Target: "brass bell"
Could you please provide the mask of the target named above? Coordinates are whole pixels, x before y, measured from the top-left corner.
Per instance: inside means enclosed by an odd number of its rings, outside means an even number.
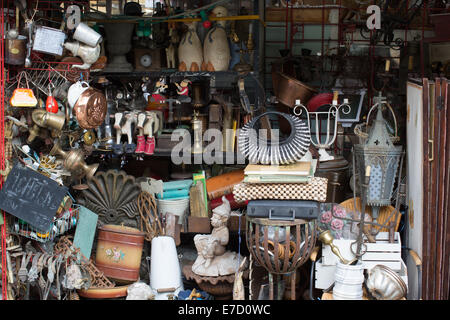
[[[330,230],[326,230],[326,231],[321,232],[319,236],[319,240],[325,245],[329,245],[330,246],[332,251],[340,260],[343,264],[351,264],[356,260],[349,261],[343,258],[338,247],[333,244],[334,239],[332,235]]]
[[[91,179],[94,175],[99,166],[98,162],[97,164],[87,165],[84,160],[84,156],[82,151],[78,149],[67,152],[61,149],[59,142],[56,142],[50,152],[50,155],[60,155],[64,160],[64,167],[71,172],[75,172],[80,169],[83,171],[87,178],[87,179]]]

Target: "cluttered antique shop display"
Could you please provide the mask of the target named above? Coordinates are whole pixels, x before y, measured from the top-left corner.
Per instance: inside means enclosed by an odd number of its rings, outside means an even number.
[[[67,300],[94,299],[151,300],[211,300],[318,299],[321,293],[335,299],[404,300],[408,291],[408,279],[401,253],[399,201],[404,149],[398,142],[396,114],[388,97],[378,96],[363,120],[360,114],[366,90],[352,97],[330,87],[324,100],[323,93],[280,71],[272,74],[277,85],[272,92],[264,89],[258,77],[258,51],[262,46],[255,31],[263,32],[265,22],[250,12],[258,12],[252,1],[246,8],[224,0],[208,2],[200,7],[188,1],[156,1],[150,13],[142,3],[128,2],[118,9],[107,5],[104,13],[70,3],[54,10],[60,16],[54,16],[37,1],[9,2],[8,10],[15,13],[5,24],[6,55],[4,97],[4,146],[0,144],[2,155],[0,200],[2,235],[2,298],[10,300]],[[334,147],[342,124],[356,124],[354,133],[360,143],[353,143],[351,153],[337,153]],[[388,111],[395,120],[395,133],[386,116]],[[356,107],[356,119],[344,118]],[[319,108],[310,108],[309,100],[319,101]],[[350,181],[353,192],[343,192]]]

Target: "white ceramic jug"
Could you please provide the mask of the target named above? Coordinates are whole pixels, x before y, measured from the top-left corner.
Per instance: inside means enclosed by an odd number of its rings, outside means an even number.
[[[363,295],[363,291],[362,287],[364,280],[364,269],[363,265],[360,261],[355,265],[347,265],[342,263],[338,261],[336,265],[335,276],[335,284],[333,290],[333,300],[362,300]]]
[[[174,239],[168,236],[160,236],[152,239],[151,246],[151,256],[150,285],[156,300],[168,300],[170,295],[177,296],[179,292],[184,290],[184,288],[181,276],[181,270],[176,249],[176,245]],[[165,292],[157,292],[161,290]]]
[[[77,81],[69,87],[67,95],[67,99],[68,103],[71,108],[75,108],[74,107],[78,99],[82,93],[90,87],[88,83],[84,81]]]
[[[64,47],[71,52],[74,56],[78,56],[84,61],[83,65],[73,65],[72,68],[84,69],[88,69],[91,65],[97,61],[100,55],[100,51],[101,49],[99,44],[95,47],[91,47],[87,45],[83,45],[78,42],[64,42]]]

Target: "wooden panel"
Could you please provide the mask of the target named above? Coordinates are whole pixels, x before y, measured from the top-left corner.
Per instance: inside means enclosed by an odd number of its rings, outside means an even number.
[[[449,199],[448,195],[445,199],[444,215],[443,228],[445,236],[444,237],[443,249],[444,253],[444,259],[443,259],[446,264],[444,267],[443,280],[443,292],[444,294],[443,299],[447,300],[449,299],[450,283],[450,277],[449,273],[450,265],[450,225],[448,221],[449,211]],[[446,154],[446,159],[445,163],[447,172],[446,173],[445,186],[447,196],[450,189],[450,130],[447,129]],[[450,84],[447,80],[447,108],[446,112],[447,122],[450,122],[450,96],[448,87]]]
[[[448,299],[449,292],[449,252],[448,207],[449,175],[449,131],[447,122],[449,115],[448,80],[444,78],[437,78],[434,85],[430,85],[430,105],[426,119],[423,124],[428,126],[423,133],[434,142],[430,151],[433,160],[428,162],[430,155],[424,152],[426,162],[424,166],[424,214],[423,237],[423,275],[422,279],[423,299],[429,300]]]
[[[317,9],[290,9],[289,21],[291,21],[291,14],[294,22],[311,23],[322,23],[322,19],[325,23],[329,23],[329,17],[330,9],[319,10]],[[280,8],[268,8],[266,11],[266,22],[286,22],[286,8],[278,9]]]
[[[443,258],[443,238],[444,232],[443,228],[444,208],[444,202],[446,197],[444,185],[446,170],[445,171],[446,141],[447,124],[446,119],[447,97],[447,82],[445,78],[441,78],[439,99],[437,107],[439,122],[439,132],[438,136],[439,142],[438,146],[439,150],[438,157],[438,174],[437,178],[438,192],[437,214],[436,235],[436,244],[437,248],[436,255],[436,283],[435,298],[440,299],[443,297],[443,269],[444,265]]]
[[[426,299],[427,294],[426,294],[428,267],[428,257],[430,249],[428,242],[428,230],[429,220],[428,222],[429,214],[429,193],[430,189],[429,182],[430,167],[428,147],[429,143],[429,130],[430,126],[428,121],[430,114],[430,85],[428,79],[424,78],[423,81],[423,142],[424,149],[423,158],[423,221],[422,244],[422,257],[423,263],[422,267],[423,269],[421,282],[422,292],[422,296],[418,299]]]

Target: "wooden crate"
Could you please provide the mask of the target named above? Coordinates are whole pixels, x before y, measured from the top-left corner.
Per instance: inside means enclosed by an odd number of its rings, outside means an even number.
[[[318,289],[326,289],[330,287],[334,282],[335,271],[336,267],[335,265],[325,265],[322,263],[323,258],[319,260],[318,260],[315,265],[315,288]]]
[[[362,257],[362,262],[365,269],[370,269],[378,264],[382,264],[396,271],[401,270],[401,240],[398,232],[395,233],[394,243],[389,243],[388,238],[388,232],[380,232],[376,237],[376,243],[370,243],[366,242],[367,252]],[[339,240],[335,239],[333,242],[339,249],[343,257],[348,260],[354,259],[355,257],[351,251],[350,246],[355,240]],[[332,253],[330,246],[322,246],[323,265],[335,265],[339,259],[336,255]]]

